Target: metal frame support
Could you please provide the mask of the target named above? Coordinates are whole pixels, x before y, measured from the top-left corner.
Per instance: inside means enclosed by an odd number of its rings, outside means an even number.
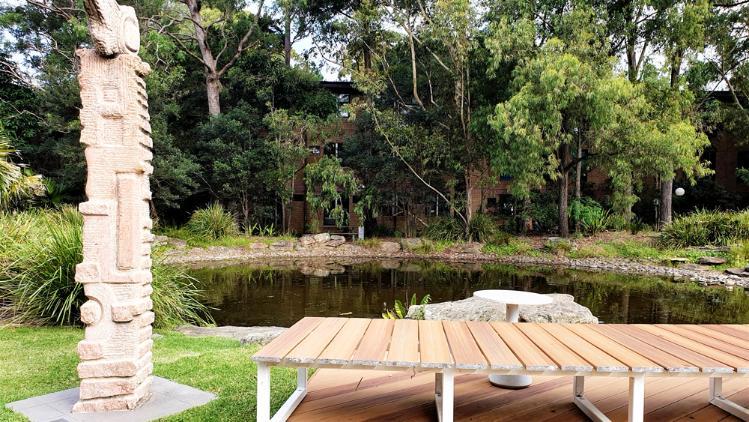
[[[585,376],[573,376],[573,403],[589,418],[595,422],[610,422],[610,419],[603,414],[594,404],[584,397],[584,384]]]
[[[435,373],[435,400],[438,416],[438,420],[441,422],[453,422],[454,414],[454,371],[451,369],[446,369],[441,373]]]
[[[308,375],[307,368],[297,368],[297,388],[271,419],[270,413],[270,402],[271,384],[270,367],[263,363],[257,363],[257,401],[256,405],[258,422],[281,422],[287,420],[302,401],[307,393],[307,387]]]
[[[629,378],[628,422],[643,422],[644,418],[644,405],[645,379],[644,375],[636,375]]]
[[[730,400],[726,399],[722,394],[722,377],[711,377],[709,380],[709,403],[717,407],[742,420],[749,420],[749,409],[743,407]]]

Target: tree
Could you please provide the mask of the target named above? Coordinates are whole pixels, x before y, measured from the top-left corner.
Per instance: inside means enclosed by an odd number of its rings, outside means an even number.
[[[2,127],[0,125],[0,210],[5,210],[21,201],[43,195],[45,190],[42,177],[31,172],[27,167],[12,160],[12,158],[18,156],[18,152],[11,147],[10,142]]]
[[[307,165],[305,169],[305,181],[307,188],[306,200],[313,212],[322,211],[332,216],[338,228],[346,226],[351,219],[347,210],[348,204],[343,204],[343,198],[355,196],[360,190],[360,182],[356,177],[351,169],[342,167],[339,158],[324,156],[319,161]],[[361,201],[354,209],[360,219],[360,224],[363,224],[364,215],[362,205]]]

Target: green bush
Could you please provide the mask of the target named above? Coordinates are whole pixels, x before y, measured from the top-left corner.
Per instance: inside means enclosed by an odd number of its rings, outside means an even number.
[[[64,208],[58,211],[32,211],[14,214],[0,214],[0,230],[7,230],[8,235],[0,243],[0,261],[4,262],[0,269],[0,297],[9,302],[12,319],[16,322],[25,324],[34,323],[61,325],[76,325],[79,320],[79,308],[86,300],[82,286],[74,281],[75,267],[82,259],[82,217],[74,208]],[[200,294],[193,279],[182,270],[164,265],[156,255],[153,268],[153,300],[157,326],[169,326],[182,323],[204,324],[211,321],[206,308],[198,301]]]
[[[471,240],[479,242],[486,242],[495,237],[500,230],[494,220],[490,217],[482,213],[478,213],[473,216],[469,223],[469,235]]]
[[[565,255],[573,250],[573,243],[566,239],[549,239],[544,245],[544,249],[548,252],[558,255]]]
[[[595,234],[603,231],[607,229],[609,222],[609,213],[599,203],[592,199],[587,197],[579,200],[573,200],[570,205],[569,212],[572,224],[576,226],[579,225],[583,233],[588,234]]]
[[[206,239],[219,239],[226,236],[236,235],[240,232],[234,215],[223,208],[223,206],[217,203],[213,203],[205,208],[195,211],[191,217],[187,224],[187,229],[196,236]]]
[[[426,238],[434,240],[458,241],[464,239],[465,233],[463,224],[455,219],[448,217],[439,217],[430,222],[424,230],[422,234]]]
[[[726,212],[701,210],[688,215],[679,217],[663,229],[660,240],[663,245],[671,247],[682,247],[711,245],[716,246],[726,246],[749,238],[749,211],[737,212]]]

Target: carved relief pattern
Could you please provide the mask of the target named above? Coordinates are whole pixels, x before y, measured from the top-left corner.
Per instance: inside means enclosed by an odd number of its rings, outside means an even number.
[[[93,50],[84,49],[76,52],[82,65],[79,76],[82,102],[81,119],[82,128],[81,141],[84,145],[88,169],[86,191],[88,200],[79,206],[84,217],[83,238],[83,262],[76,268],[76,281],[83,284],[88,301],[81,306],[81,319],[86,324],[84,340],[78,344],[80,388],[80,399],[73,409],[78,412],[89,412],[133,409],[149,397],[152,370],[151,347],[151,325],[154,319],[151,298],[151,244],[153,240],[149,212],[152,148],[146,91],[143,78],[151,69],[134,54],[122,54],[109,58],[101,56]]]

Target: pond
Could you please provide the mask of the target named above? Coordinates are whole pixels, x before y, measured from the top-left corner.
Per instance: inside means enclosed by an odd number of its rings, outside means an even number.
[[[214,308],[213,315],[218,324],[243,326],[264,325],[289,326],[304,316],[323,316],[380,317],[385,303],[391,307],[395,299],[404,300],[415,294],[420,298],[427,293],[437,302],[463,299],[482,289],[508,289],[547,293],[565,293],[574,296],[575,301],[590,309],[604,323],[749,323],[749,297],[742,289],[706,288],[693,283],[675,282],[666,278],[588,272],[576,270],[489,264],[448,264],[428,261],[345,263],[299,262],[278,262],[261,266],[248,264],[191,270],[191,274],[200,280],[205,293],[205,303]]]

